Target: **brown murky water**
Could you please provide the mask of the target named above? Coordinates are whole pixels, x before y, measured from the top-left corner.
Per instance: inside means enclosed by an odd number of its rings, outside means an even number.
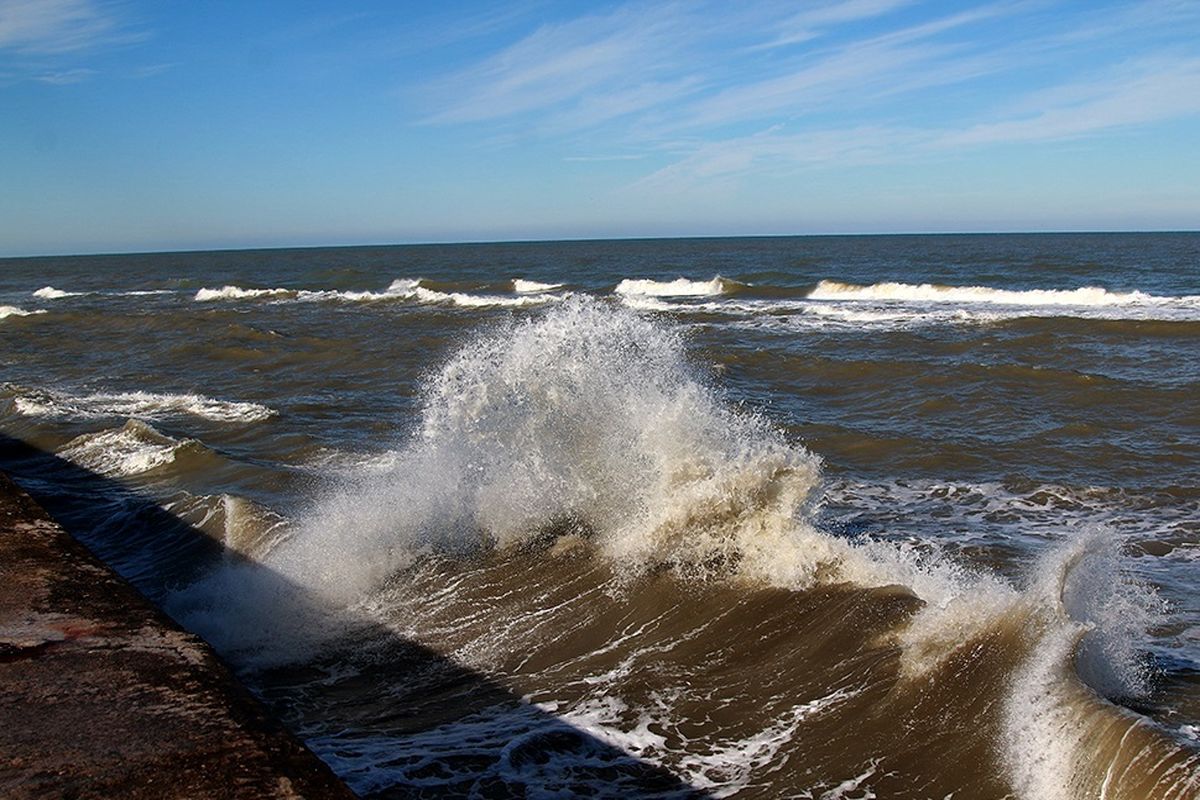
[[[0,416],[3,465],[106,559],[225,653],[255,690],[363,795],[385,797],[1194,797],[1200,789],[1200,608],[1195,604],[1200,525],[1200,234],[1150,234],[690,240],[326,249],[0,261]]]

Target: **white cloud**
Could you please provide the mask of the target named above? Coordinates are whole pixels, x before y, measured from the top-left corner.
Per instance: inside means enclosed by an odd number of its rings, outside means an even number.
[[[998,144],[1068,139],[1200,113],[1200,46],[1186,32],[1200,16],[1194,5],[1167,0],[1065,10],[1034,0],[1000,0],[946,13],[931,11],[910,0],[846,0],[801,6],[755,2],[730,11],[716,5],[632,4],[543,26],[429,88],[441,100],[426,123],[491,126],[506,143],[571,134],[570,146],[578,151],[641,154],[663,166],[634,184],[639,188],[692,187],[756,173],[914,159]],[[936,91],[960,86],[946,104]]]
[[[611,14],[587,16],[563,23],[547,24],[475,66],[443,79],[430,87],[434,96],[455,98],[429,118],[429,122],[442,123],[476,122],[510,117],[520,113],[551,108],[596,91],[611,97],[635,94],[650,82],[654,63],[673,47],[674,8],[621,9]]]
[[[820,36],[822,29],[835,25],[867,19],[884,15],[900,7],[912,4],[914,0],[846,0],[806,9],[784,20],[778,27],[779,33],[772,40],[755,46],[751,50],[762,50],[793,45],[810,41]]]
[[[1111,129],[1148,123],[1200,113],[1200,57],[1171,62],[1156,61],[1128,67],[1113,75],[1060,86],[1028,96],[1021,105],[1036,110],[1013,119],[984,122],[940,137],[937,143],[942,146],[956,146],[1053,140],[1080,137]]]
[[[68,85],[82,82],[90,78],[95,74],[94,70],[83,68],[78,68],[51,72],[47,72],[39,75],[34,79],[40,82],[52,85]]]
[[[50,55],[68,53],[86,49],[109,40],[118,35],[118,27],[115,17],[106,9],[89,0],[0,0],[0,50],[8,49],[19,53],[31,55]]]

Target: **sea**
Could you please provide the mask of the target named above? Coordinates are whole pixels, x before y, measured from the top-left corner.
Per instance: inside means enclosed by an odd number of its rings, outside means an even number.
[[[1200,233],[755,237],[315,248],[0,259],[0,465],[81,540],[183,625],[205,637],[268,708],[363,798],[1031,798],[1197,798],[1200,786]]]

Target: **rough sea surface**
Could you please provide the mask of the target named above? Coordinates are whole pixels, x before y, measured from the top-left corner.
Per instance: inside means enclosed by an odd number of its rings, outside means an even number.
[[[367,797],[1193,798],[1200,792],[1200,233],[751,238],[340,248],[0,260],[0,465],[140,589],[214,644],[259,696],[357,791]]]

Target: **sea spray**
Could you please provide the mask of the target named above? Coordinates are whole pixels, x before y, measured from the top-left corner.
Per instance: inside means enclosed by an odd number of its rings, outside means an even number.
[[[818,459],[788,442],[760,418],[735,410],[701,379],[688,359],[679,332],[603,301],[574,299],[536,319],[509,323],[468,343],[427,382],[419,425],[391,471],[350,483],[320,504],[270,564],[284,574],[344,603],[361,596],[424,549],[459,550],[510,546],[533,540],[550,527],[592,536],[614,561],[633,572],[665,563],[695,569],[743,566],[766,573],[811,566],[808,559],[778,558],[818,477]],[[798,575],[772,575],[773,582],[796,583]]]
[[[1146,721],[1105,702],[1093,693],[1124,699],[1144,698],[1151,688],[1151,676],[1141,652],[1151,627],[1162,619],[1164,608],[1152,589],[1128,576],[1113,532],[1096,527],[1059,545],[1041,558],[1030,585],[1008,614],[1021,617],[1027,654],[1010,677],[1002,711],[1003,734],[999,747],[1013,784],[1021,797],[1037,800],[1097,797],[1138,797],[1185,790],[1191,783],[1185,774],[1181,783],[1169,781],[1158,788],[1156,775],[1146,769],[1117,779],[1122,770],[1143,751],[1159,765],[1195,759],[1195,754],[1170,742],[1166,734],[1140,729]]]

